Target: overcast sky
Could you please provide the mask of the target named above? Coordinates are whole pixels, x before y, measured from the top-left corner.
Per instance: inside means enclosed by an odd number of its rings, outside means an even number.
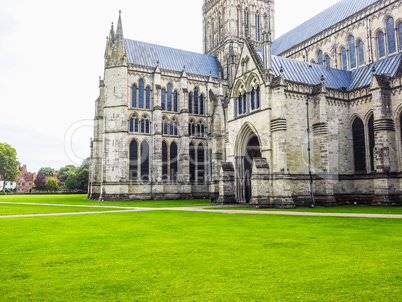
[[[106,40],[112,22],[117,23],[118,11],[122,11],[123,32],[126,38],[202,53],[202,29],[201,8],[203,0],[98,1],[90,0],[57,1],[53,0],[0,0],[0,142],[9,144],[17,150],[18,160],[23,164],[27,164],[29,171],[36,172],[42,167],[52,167],[57,169],[68,164],[79,165],[90,153],[89,145],[93,132],[94,103],[99,93],[98,87],[99,76],[103,76],[103,58]],[[276,0],[276,36],[279,36],[337,2],[339,0]]]

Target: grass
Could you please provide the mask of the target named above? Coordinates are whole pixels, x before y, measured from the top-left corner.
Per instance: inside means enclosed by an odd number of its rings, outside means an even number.
[[[195,212],[161,211],[108,213],[99,215],[60,216],[0,219],[0,300],[5,301],[242,301],[402,301],[402,274],[401,260],[402,254],[401,220],[358,218],[234,214]]]
[[[343,213],[366,214],[393,214],[398,215],[402,214],[402,207],[387,207],[365,206],[348,206],[326,207],[305,208],[289,209],[284,210],[282,209],[259,209],[244,207],[232,207],[228,208],[216,206],[212,209],[217,210],[241,210],[264,211],[282,211],[301,212],[324,213]]]
[[[165,207],[172,207],[199,206],[206,206],[210,205],[208,199],[182,200],[175,200],[135,201],[123,201],[103,202],[90,200],[86,199],[86,195],[59,195],[14,195],[0,196],[0,202],[15,202],[34,203],[57,204],[84,205],[109,206],[136,207],[152,207],[156,208]]]
[[[32,205],[10,204],[0,204],[0,216],[13,215],[39,214],[62,213],[87,212],[99,211],[103,211],[120,210],[118,209],[109,208],[103,207],[80,207],[58,206],[50,206]]]

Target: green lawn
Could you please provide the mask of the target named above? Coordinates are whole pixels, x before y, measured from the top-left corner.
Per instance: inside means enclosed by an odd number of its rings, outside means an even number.
[[[10,204],[0,204],[0,216],[9,215],[39,214],[60,213],[86,212],[97,211],[107,211],[120,210],[116,208],[116,209],[104,207],[85,207],[51,206],[32,205]]]
[[[159,200],[151,201],[120,201],[106,202],[94,201],[86,199],[86,195],[59,195],[14,195],[0,196],[0,202],[16,202],[35,203],[58,204],[83,205],[111,206],[134,207],[153,207],[157,208],[164,207],[171,207],[194,206],[209,206],[209,199],[183,200],[169,200],[157,201]]]
[[[402,273],[401,260],[402,254],[401,220],[334,217],[314,217],[186,212],[165,211],[102,214],[0,219],[0,301],[7,301],[356,301],[402,301]]]
[[[365,206],[348,206],[326,207],[305,208],[291,209],[285,209],[287,210],[279,209],[259,209],[244,207],[230,207],[229,209],[225,207],[221,207],[217,206],[212,209],[219,210],[242,210],[265,211],[284,211],[301,212],[324,213],[345,213],[368,214],[393,214],[398,215],[402,214],[402,207],[387,207]]]

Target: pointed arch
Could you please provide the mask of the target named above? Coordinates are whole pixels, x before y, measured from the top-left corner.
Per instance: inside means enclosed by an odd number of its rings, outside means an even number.
[[[196,177],[196,153],[194,145],[192,142],[190,142],[189,147],[189,167],[190,181],[193,182],[195,181]]]
[[[375,169],[374,164],[375,152],[374,147],[375,149],[375,144],[374,125],[374,115],[372,112],[371,115],[369,119],[367,124],[368,134],[368,139],[369,151],[368,151],[370,163],[370,171],[374,171]]]
[[[168,178],[168,146],[166,142],[164,140],[162,143],[162,180],[167,180]]]
[[[323,61],[324,61],[323,57],[323,53],[320,49],[318,52],[317,58],[317,62],[319,65],[323,65]]]
[[[205,180],[205,149],[204,145],[200,142],[197,147],[197,181],[198,183],[206,181]]]
[[[353,149],[354,159],[354,168],[355,172],[365,172],[366,170],[366,161],[365,140],[365,136],[364,125],[362,121],[359,117],[355,117],[355,118],[352,124]]]
[[[382,58],[386,56],[385,40],[385,36],[383,32],[381,31],[380,31],[377,36],[377,42],[378,58]]]
[[[356,67],[357,63],[356,56],[356,52],[355,39],[353,35],[352,34],[349,38],[348,44],[349,46],[349,65],[351,69],[357,68]]]
[[[132,108],[136,108],[137,106],[137,87],[135,83],[131,88],[132,99],[131,106]]]
[[[149,181],[149,162],[150,164],[149,155],[149,144],[146,139],[141,144],[140,158],[141,168],[141,180],[144,181]]]
[[[130,142],[129,149],[129,180],[137,180],[138,176],[138,144],[136,140],[134,139]]]
[[[391,54],[395,53],[397,48],[396,47],[396,42],[394,24],[394,19],[391,17],[390,16],[387,20],[386,25],[387,36],[388,48],[388,53]]]
[[[138,108],[144,108],[144,80],[142,79],[139,80],[138,95]]]
[[[178,148],[176,142],[172,142],[170,146],[170,156],[169,160],[170,168],[170,179],[171,181],[175,181],[177,180],[178,164]]]
[[[172,107],[173,101],[172,103],[173,98],[172,91],[172,85],[169,83],[167,86],[167,101],[166,110],[168,111],[172,111]]]
[[[365,65],[365,60],[364,47],[364,43],[361,39],[358,44],[358,56],[359,66],[361,66]]]

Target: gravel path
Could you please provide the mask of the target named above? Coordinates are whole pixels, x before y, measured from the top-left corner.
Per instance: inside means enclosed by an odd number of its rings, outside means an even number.
[[[50,204],[29,203],[0,202],[0,204],[15,204],[32,205],[55,206],[65,207],[110,208],[117,209],[115,210],[98,211],[76,212],[59,213],[37,214],[9,215],[0,215],[0,218],[10,218],[31,217],[52,216],[75,215],[94,214],[115,213],[130,212],[153,211],[184,211],[207,212],[233,214],[245,214],[268,215],[281,215],[304,216],[320,216],[343,217],[375,218],[402,219],[402,215],[386,214],[365,214],[343,213],[327,213],[305,212],[277,211],[263,211],[241,210],[230,210],[230,207],[239,207],[239,205],[228,205],[218,206],[221,208],[229,208],[219,210],[213,209],[215,206],[178,207],[174,208],[156,208],[134,207],[103,206],[85,205]],[[123,210],[116,210],[121,209]]]

